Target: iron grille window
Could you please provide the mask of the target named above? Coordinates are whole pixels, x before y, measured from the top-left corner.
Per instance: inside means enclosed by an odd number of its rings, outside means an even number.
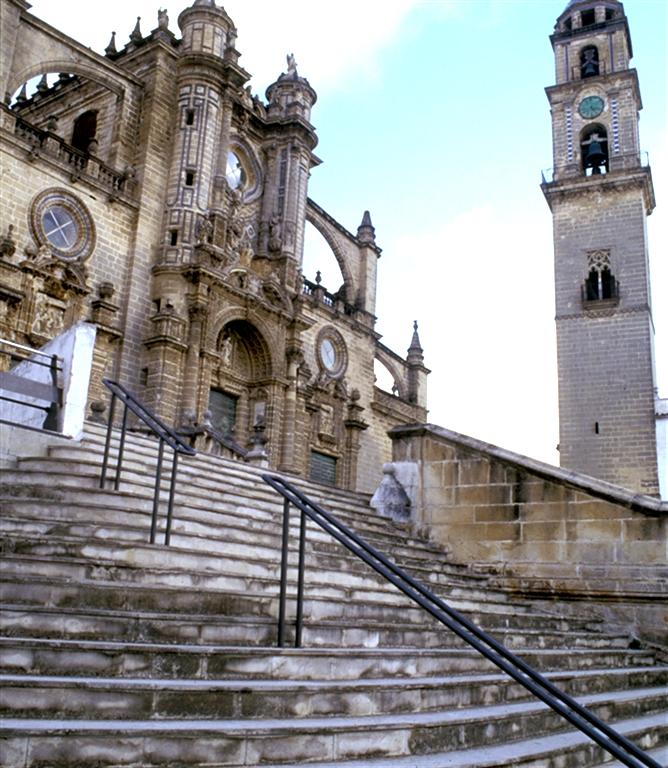
[[[337,458],[314,451],[312,451],[310,465],[310,478],[312,481],[328,485],[336,485],[336,476]]]

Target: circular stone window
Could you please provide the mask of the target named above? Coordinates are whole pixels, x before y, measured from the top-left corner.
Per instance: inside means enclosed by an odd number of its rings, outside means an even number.
[[[30,223],[33,234],[40,246],[48,245],[56,256],[66,261],[85,260],[91,255],[95,244],[95,230],[93,220],[88,210],[79,199],[65,190],[53,189],[44,190],[34,199],[30,212]]]
[[[347,367],[348,358],[346,346],[339,332],[331,327],[325,327],[319,334],[317,340],[317,355],[319,366],[326,371],[329,376],[333,378],[337,378],[343,375]]]
[[[228,184],[231,189],[236,189],[241,186],[245,186],[247,179],[246,173],[239,157],[234,151],[229,151],[227,156],[226,173],[226,179]]]

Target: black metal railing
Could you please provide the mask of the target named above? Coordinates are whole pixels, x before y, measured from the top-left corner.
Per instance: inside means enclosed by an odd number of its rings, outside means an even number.
[[[45,411],[45,417],[40,429],[59,432],[60,426],[60,415],[63,404],[63,388],[61,379],[63,370],[63,359],[55,354],[47,353],[0,338],[0,352],[17,359],[17,363],[27,364],[49,369],[48,381],[37,381],[34,377],[18,374],[13,370],[0,372],[0,400],[20,406]],[[16,420],[0,419],[2,423],[22,424]],[[3,393],[6,392],[19,395],[21,400]],[[29,402],[35,399],[39,402]],[[12,351],[7,352],[5,347]],[[39,429],[35,424],[34,429]]]
[[[104,384],[112,394],[110,405],[103,461],[100,479],[100,488],[104,488],[109,461],[116,400],[120,400],[124,404],[114,478],[114,490],[119,491],[129,410],[159,439],[158,457],[156,471],[150,533],[150,543],[155,543],[158,517],[164,452],[165,444],[173,450],[173,454],[164,542],[167,547],[170,542],[177,469],[179,454],[196,456],[196,450],[183,441],[174,430],[165,424],[145,406],[125,387],[117,382],[107,379],[103,379]]]
[[[262,478],[284,498],[278,629],[278,646],[284,647],[287,624],[287,584],[290,514],[290,504],[294,505],[300,512],[300,530],[298,550],[297,599],[295,627],[295,647],[302,647],[306,522],[307,518],[316,524],[422,608],[592,740],[615,757],[625,766],[657,768],[662,767],[642,750],[553,684],[529,665],[432,592],[314,502],[289,482],[277,476],[263,474]]]

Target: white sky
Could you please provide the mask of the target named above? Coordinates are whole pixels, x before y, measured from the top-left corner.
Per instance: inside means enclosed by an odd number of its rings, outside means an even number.
[[[299,0],[229,0],[222,4],[237,26],[240,63],[253,77],[250,84],[259,95],[285,68],[285,53],[294,52],[301,75],[307,77],[319,96],[311,118],[321,139],[316,152],[324,163],[311,173],[310,196],[353,233],[369,208],[383,254],[379,262],[378,328],[387,344],[403,354],[410,341],[413,320],[418,319],[427,364],[432,370],[429,386],[430,421],[556,464],[558,438],[551,217],[539,187],[541,170],[552,165],[549,107],[543,89],[553,83],[553,60],[549,35],[567,0],[340,0],[334,3]],[[668,233],[668,152],[666,134],[666,4],[661,0],[625,1],[644,104],[640,123],[641,147],[650,153],[658,210],[648,219],[659,385],[668,396]],[[144,35],[157,26],[157,4],[151,0],[92,3],[79,0],[33,0],[32,12],[101,53],[115,29],[119,48],[126,42],[139,14]],[[170,28],[178,35],[177,17],[186,4],[170,5]],[[324,285],[336,291],[340,277],[324,268]],[[318,264],[307,254],[305,274],[312,279]]]

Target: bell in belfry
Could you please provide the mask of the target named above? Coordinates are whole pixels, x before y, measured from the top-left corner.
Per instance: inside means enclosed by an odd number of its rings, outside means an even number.
[[[583,59],[581,65],[581,77],[585,78],[599,75],[599,64],[597,58],[597,51],[593,48],[588,48],[583,51]]]
[[[601,166],[604,166],[606,159],[606,154],[601,143],[606,140],[602,138],[596,133],[594,133],[586,144],[587,148],[584,161],[584,168],[591,168],[593,174],[601,174]]]

